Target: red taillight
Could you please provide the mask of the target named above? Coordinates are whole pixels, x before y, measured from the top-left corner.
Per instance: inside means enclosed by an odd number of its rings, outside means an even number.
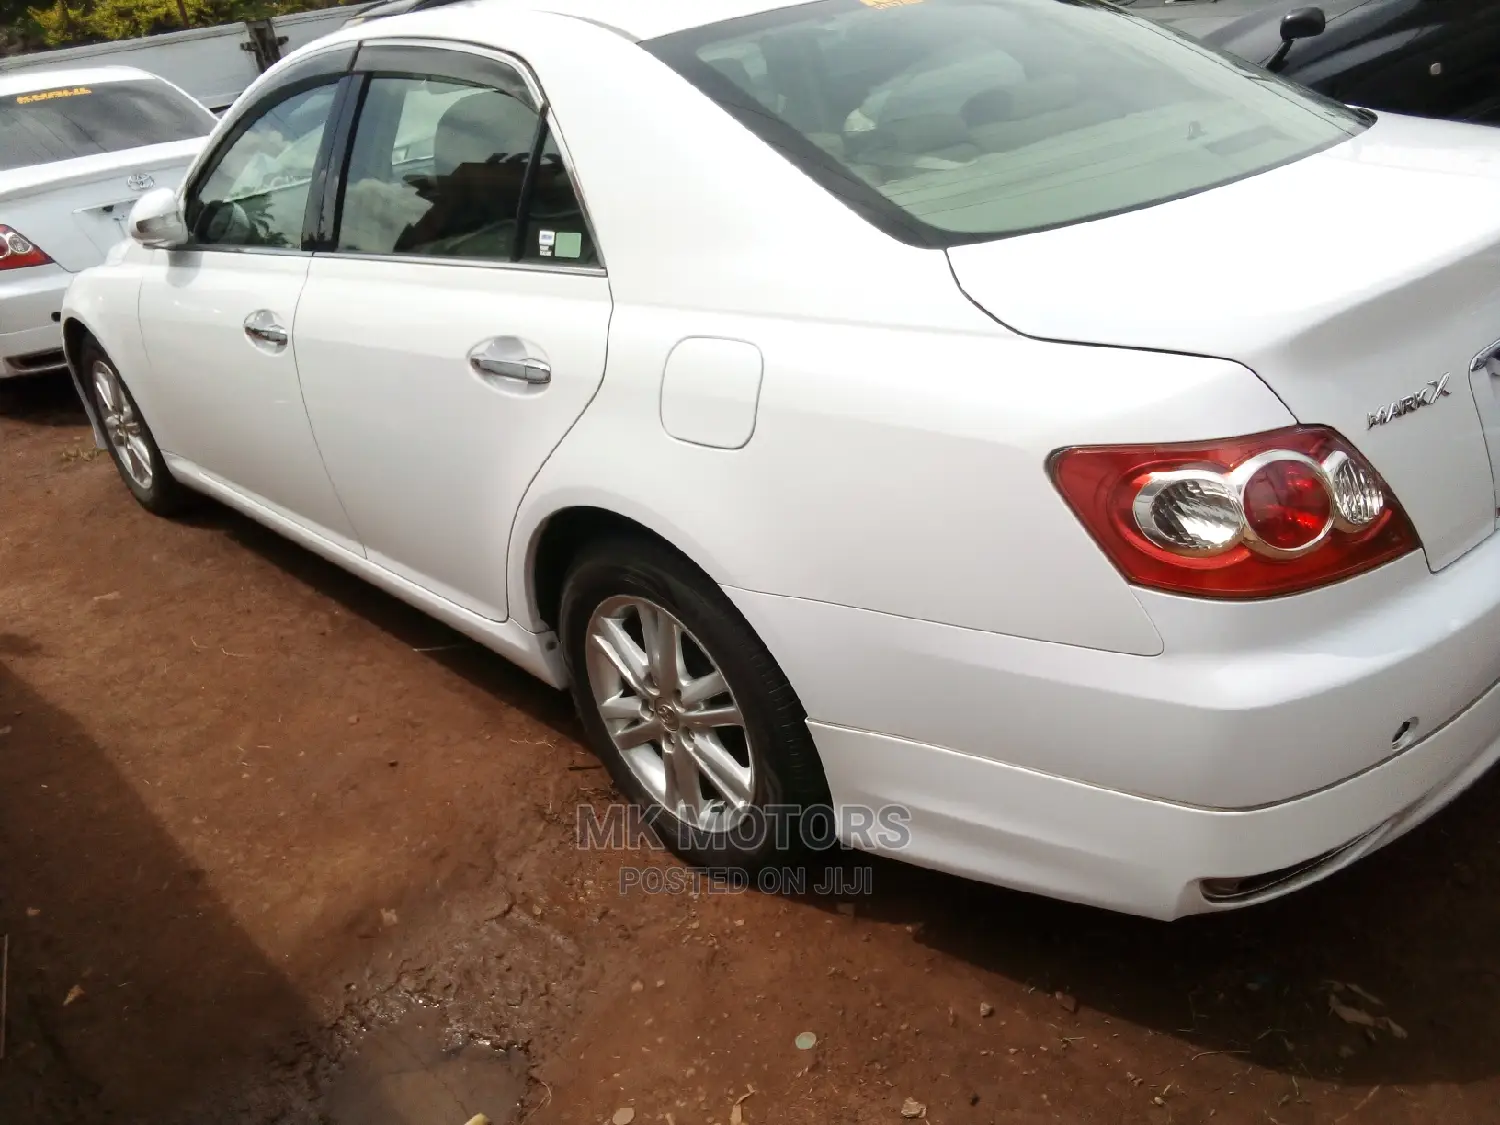
[[[1071,448],[1055,453],[1050,466],[1055,483],[1077,515],[1130,582],[1157,589],[1220,598],[1253,598],[1295,593],[1369,570],[1421,546],[1408,517],[1373,468],[1337,432],[1321,427],[1296,427],[1240,438],[1195,444]]]
[[[1330,528],[1334,500],[1321,466],[1293,459],[1275,458],[1257,466],[1253,473],[1246,474],[1240,496],[1246,532],[1275,551],[1301,552],[1317,544]]]
[[[48,255],[18,232],[0,223],[0,270],[47,264],[52,261]]]

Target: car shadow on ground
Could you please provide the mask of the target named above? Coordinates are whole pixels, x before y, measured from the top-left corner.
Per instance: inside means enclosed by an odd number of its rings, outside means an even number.
[[[437,620],[236,511],[214,501],[206,500],[183,520],[199,528],[218,531],[304,585],[332,600],[346,613],[361,618],[477,687],[498,701],[520,711],[562,737],[582,742],[582,736],[568,694],[551,688],[497,654]]]
[[[294,990],[243,931],[181,845],[162,830],[145,797],[128,783],[104,745],[81,722],[32,690],[20,674],[28,656],[0,658],[0,931],[9,943],[4,985],[6,1025],[0,1073],[0,1122],[58,1125],[111,1121],[192,1122],[197,1125],[244,1120],[247,1109],[261,1113],[254,1120],[303,1120],[276,1114],[310,1106],[315,1053],[305,1050],[316,1023]],[[35,647],[10,643],[3,650],[45,658]],[[255,1090],[234,1092],[246,1075],[254,1075]]]
[[[863,916],[917,927],[918,940],[929,948],[1072,1003],[1179,1039],[1189,1055],[1229,1053],[1274,1071],[1346,1085],[1465,1083],[1500,1074],[1500,866],[1493,810],[1500,797],[1500,775],[1492,774],[1426,825],[1321,883],[1261,906],[1161,923],[977,884],[886,860],[875,859],[874,893],[858,905]],[[1343,1007],[1395,1022],[1368,1029],[1335,1013],[1330,995]],[[870,858],[845,855],[841,865],[871,864]]]

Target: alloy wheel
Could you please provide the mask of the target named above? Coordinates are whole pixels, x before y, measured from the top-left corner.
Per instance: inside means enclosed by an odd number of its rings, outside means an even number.
[[[153,480],[152,456],[141,421],[123,387],[116,372],[109,362],[101,358],[94,360],[91,375],[104,429],[122,468],[132,482],[145,491],[150,491]]]
[[[598,712],[621,758],[653,799],[692,829],[726,832],[742,819],[753,805],[756,782],[755,756],[742,712],[717,662],[682,622],[662,606],[641,597],[621,596],[603,601],[590,617],[586,641],[587,676]]]

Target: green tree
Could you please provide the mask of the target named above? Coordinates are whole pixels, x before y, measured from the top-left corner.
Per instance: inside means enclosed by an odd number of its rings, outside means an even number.
[[[41,30],[45,43],[55,46],[71,42],[123,39],[210,22],[212,7],[208,0],[134,0],[95,0],[87,4],[74,0],[57,0],[53,5],[30,9],[30,15]]]
[[[55,0],[37,7],[34,0],[0,0],[0,45],[5,41],[7,28],[24,43],[28,38],[40,38],[48,47],[131,38],[195,26],[210,26],[334,5],[330,0]]]

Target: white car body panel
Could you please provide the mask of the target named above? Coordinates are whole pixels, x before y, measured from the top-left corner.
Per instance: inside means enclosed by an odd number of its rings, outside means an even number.
[[[1334,586],[1277,601],[1268,615],[1253,603],[1196,604],[1195,600],[1149,592],[1139,594],[1161,628],[1166,650],[1155,659],[1049,643],[738,590],[732,596],[787,671],[813,721],[886,734],[1138,796],[1211,809],[1249,809],[1298,798],[1379,765],[1397,751],[1392,736],[1412,719],[1417,738],[1441,728],[1496,683],[1492,638],[1500,634],[1500,540],[1493,540],[1432,581],[1416,555]]]
[[[1435,812],[1500,756],[1500,538],[1494,537],[1494,480],[1465,364],[1500,331],[1500,286],[1480,271],[1500,233],[1489,207],[1500,135],[1386,120],[1353,143],[1233,185],[1111,219],[951,251],[921,249],[887,238],[609,25],[647,35],[766,8],[764,3],[651,1],[621,11],[599,0],[500,0],[390,18],[335,33],[325,44],[358,39],[485,42],[526,59],[546,91],[609,271],[606,277],[324,255],[201,255],[259,259],[261,282],[225,281],[233,313],[166,283],[191,253],[127,249],[71,285],[64,316],[97,336],[134,392],[178,476],[463,630],[555,685],[567,681],[536,571],[549,525],[577,509],[601,509],[656,533],[717,581],[780,664],[803,702],[836,804],[905,805],[914,834],[903,858],[971,876],[1160,918],[1223,908],[1199,883],[1318,863],[1257,896],[1275,897],[1356,859]],[[1301,424],[1335,424],[1376,462],[1410,512],[1427,548],[1352,579],[1272,601],[1218,602],[1132,588],[1102,552],[1047,477],[1048,455],[1068,445],[1201,441]],[[535,338],[554,363],[547,389],[487,387],[463,362],[473,345],[504,332]],[[1374,202],[1284,227],[1313,198],[1342,198],[1367,176],[1374,199],[1456,214],[1356,243]],[[1364,415],[1461,363],[1448,399],[1368,431]],[[293,337],[285,353],[265,357],[242,337],[243,316],[272,304]],[[753,345],[762,359],[753,396],[742,350],[698,349],[692,371],[668,361],[681,341],[704,337]],[[724,382],[724,418],[708,392],[676,424],[662,393]]]
[[[1275,398],[1234,364],[1127,352],[1100,366],[1098,350],[1026,342],[976,318],[969,333],[936,334],[894,327],[904,293],[920,304],[923,290],[908,268],[905,285],[886,285],[889,306],[870,293],[874,315],[869,322],[837,325],[660,310],[631,304],[618,279],[608,374],[592,407],[536,478],[513,532],[511,573],[523,582],[525,549],[552,511],[577,505],[611,509],[652,526],[727,586],[870,608],[888,614],[1148,656],[1161,651],[1161,640],[1131,592],[1048,482],[1042,467],[1051,451],[1081,432],[1091,441],[1133,441],[1164,427],[1184,440],[1210,423],[1207,402],[1231,402],[1261,429],[1292,420]],[[766,358],[754,437],[735,454],[676,440],[660,424],[657,401],[664,363],[679,333],[756,340]],[[831,268],[821,274],[831,285],[859,286],[858,274]],[[921,395],[913,395],[913,370],[890,356],[920,356]],[[1042,363],[1050,374],[1047,380],[1005,379]],[[512,598],[523,607],[527,590],[513,579]],[[1010,487],[1005,482],[1034,479],[1038,487]],[[1074,390],[1061,397],[1053,377]]]
[[[125,221],[136,199],[151,187],[176,187],[207,138],[198,137],[0,171],[0,222],[20,232],[50,257],[55,264],[0,271],[0,377],[64,369],[57,316],[73,274],[103,261],[108,251],[126,237]],[[77,86],[100,86],[119,81],[160,80],[141,71],[123,67],[98,67],[85,69],[26,70],[14,75],[0,72],[0,97],[10,97],[37,90]],[[50,365],[37,358],[39,353],[58,353]]]
[[[303,399],[332,481],[371,561],[485,618],[507,619],[505,555],[510,525],[532,476],[591,400],[604,374],[611,304],[605,276],[496,267],[443,265],[332,256],[314,258],[295,332]],[[523,337],[552,365],[551,383],[539,387],[477,374],[469,365],[468,353],[487,340],[505,336]],[[430,446],[413,447],[413,433],[437,437]],[[442,323],[442,333],[424,327]]]
[[[0,378],[62,370],[66,366],[60,352],[61,334],[54,318],[59,314],[63,299],[73,275],[54,263],[9,271],[11,275],[0,281]]]
[[[149,370],[150,362],[145,351],[137,310],[140,290],[139,262],[148,258],[149,254],[127,238],[106,254],[105,265],[110,268],[85,271],[86,283],[68,285],[63,304],[63,323],[86,327],[116,363],[128,370]],[[105,448],[106,436],[92,399],[84,390],[85,383],[74,363],[69,362],[69,370],[90,422],[98,448]]]
[[[150,261],[142,266],[139,313],[145,350],[155,371],[181,373],[164,394],[162,381],[148,381],[135,392],[163,450],[229,480],[263,506],[296,517],[343,549],[362,554],[355,531],[335,492],[322,459],[302,400],[295,343],[277,354],[248,341],[245,331],[246,318],[264,310],[296,336],[299,307],[310,259],[301,254],[231,254],[150,252]]]
[[[1206,900],[1198,880],[1293,869],[1315,857],[1329,858],[1256,896],[1257,903],[1285,896],[1337,871],[1406,833],[1439,811],[1500,761],[1500,688],[1495,688],[1412,750],[1339,785],[1295,800],[1253,810],[1217,811],[1155,801],[880,734],[810,723],[834,791],[845,804],[881,809],[893,792],[910,815],[911,844],[896,854],[905,861],[1091,905],[1165,919],[1229,908],[1232,904]]]

